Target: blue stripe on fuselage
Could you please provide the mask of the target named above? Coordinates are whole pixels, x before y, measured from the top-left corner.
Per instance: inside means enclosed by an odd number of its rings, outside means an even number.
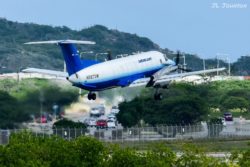
[[[134,74],[112,77],[114,78],[109,78],[109,80],[101,81],[89,83],[84,83],[74,84],[74,86],[76,86],[86,90],[93,91],[98,91],[107,89],[115,87],[123,87],[127,86],[132,82],[138,79],[145,77],[149,77],[162,68],[162,66],[159,66],[159,67],[152,69],[147,69],[147,71],[139,72]]]

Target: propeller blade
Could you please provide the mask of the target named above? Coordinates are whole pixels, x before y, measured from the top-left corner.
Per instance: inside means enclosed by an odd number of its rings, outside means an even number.
[[[175,65],[179,65],[180,59],[180,51],[177,51],[175,63],[177,64]]]

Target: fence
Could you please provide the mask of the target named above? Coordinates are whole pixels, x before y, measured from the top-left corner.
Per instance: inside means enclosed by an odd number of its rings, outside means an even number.
[[[88,136],[92,136],[102,141],[109,142],[140,142],[153,141],[184,140],[207,139],[221,139],[236,138],[240,139],[245,138],[250,138],[250,124],[244,125],[238,124],[226,125],[216,124],[208,125],[205,123],[195,125],[175,126],[168,126],[164,125],[152,127],[139,127],[127,128],[105,129],[99,129],[93,128],[83,129],[69,128],[51,129],[47,128],[33,129],[28,129],[37,136],[47,136],[56,135],[64,138],[70,140],[82,135]],[[23,129],[15,129],[13,130],[0,130],[0,144],[8,144],[9,136],[13,133],[23,131]]]

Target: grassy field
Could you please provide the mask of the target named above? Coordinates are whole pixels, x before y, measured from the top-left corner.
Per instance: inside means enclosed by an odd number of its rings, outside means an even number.
[[[171,141],[156,141],[148,142],[139,141],[141,142],[136,141],[124,142],[114,142],[112,143],[120,145],[120,146],[126,148],[124,147],[134,148],[137,150],[146,150],[154,148],[154,146],[158,144],[162,144],[166,146],[175,151],[180,151],[187,145],[195,146],[201,149],[202,151],[207,152],[227,152],[238,151],[249,150],[250,148],[250,139],[231,139],[217,140],[213,139],[215,140],[197,140]]]

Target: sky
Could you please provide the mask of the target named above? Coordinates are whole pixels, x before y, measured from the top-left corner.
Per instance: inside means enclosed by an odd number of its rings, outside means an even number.
[[[179,50],[185,52],[199,55],[202,58],[215,58],[216,55],[222,59],[229,58],[231,62],[236,60],[241,56],[250,55],[250,0],[69,0],[0,0],[0,16],[12,21],[27,22],[57,26],[67,26],[73,29],[78,30],[92,26],[97,24],[107,26],[108,28],[136,34],[140,36],[147,37],[163,48],[167,48],[174,51]]]

